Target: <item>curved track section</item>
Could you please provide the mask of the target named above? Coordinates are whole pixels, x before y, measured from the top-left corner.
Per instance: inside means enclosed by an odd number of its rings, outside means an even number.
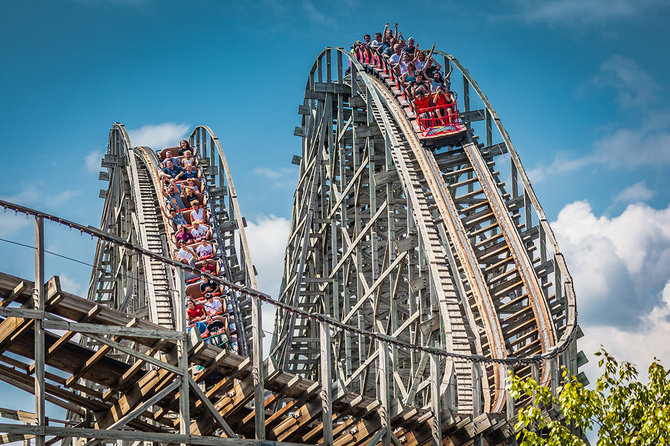
[[[550,228],[502,122],[472,78],[454,57],[441,52],[447,68],[452,62],[463,76],[451,84],[465,103],[460,117],[469,130],[465,138],[454,147],[425,150],[417,136],[414,113],[384,61],[368,55],[355,58],[341,49],[328,48],[317,58],[308,78],[304,104],[298,108],[304,119],[295,134],[303,137],[303,153],[286,256],[280,301],[311,311],[324,313],[352,326],[393,336],[404,341],[499,361],[485,365],[456,360],[437,363],[425,355],[417,356],[397,348],[386,349],[345,332],[333,332],[336,354],[342,359],[333,367],[341,384],[368,395],[380,392],[376,378],[390,372],[389,397],[400,404],[446,406],[460,413],[501,412],[511,403],[506,390],[507,361],[518,375],[527,376],[535,371],[522,359],[561,350],[560,362],[576,374],[576,311],[571,279]],[[318,327],[305,318],[281,313],[277,319],[272,354],[288,370],[314,376],[319,368]],[[556,377],[558,360],[545,361],[536,376],[546,385]],[[486,137],[486,144],[479,143],[478,131]],[[430,384],[439,381],[439,390]]]
[[[101,166],[108,170],[100,173],[100,179],[108,181],[108,187],[99,194],[105,201],[100,227],[103,231],[164,256],[171,257],[176,248],[172,235],[172,225],[163,204],[162,183],[156,154],[147,147],[133,147],[123,125],[118,123],[110,130],[108,149]],[[151,321],[165,327],[174,328],[175,310],[181,304],[176,269],[146,255],[140,259],[129,251],[101,240],[97,245],[88,296],[89,299]],[[199,126],[193,130],[190,139],[193,148],[197,151],[203,175],[202,180],[213,231],[213,240],[217,244],[224,276],[231,281],[244,287],[257,288],[255,271],[249,254],[244,227],[230,171],[219,140],[209,127]],[[241,353],[246,353],[246,345],[252,339],[248,321],[251,315],[251,306],[247,297],[232,300],[236,318],[241,327],[239,339]]]

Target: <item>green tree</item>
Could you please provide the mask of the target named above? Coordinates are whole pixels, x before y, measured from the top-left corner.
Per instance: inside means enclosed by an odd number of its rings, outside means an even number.
[[[644,445],[670,445],[670,369],[666,370],[656,358],[648,368],[648,382],[644,384],[638,380],[638,372],[632,364],[618,361],[603,349],[595,354],[600,358],[598,363],[603,372],[596,382],[595,389],[587,389],[574,377],[563,371],[563,384],[554,395],[549,388],[540,386],[531,378],[521,380],[512,375],[511,392],[516,400],[524,396],[533,398],[531,405],[519,410],[516,428],[521,446],[547,445],[552,446],[567,445],[574,446],[587,444],[581,439],[580,432],[597,431],[597,446]],[[557,418],[549,415],[551,407],[561,415]]]

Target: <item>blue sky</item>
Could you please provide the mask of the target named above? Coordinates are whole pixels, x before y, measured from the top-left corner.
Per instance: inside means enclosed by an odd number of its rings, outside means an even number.
[[[581,347],[592,352],[601,342],[616,355],[643,365],[655,355],[670,363],[670,294],[670,110],[667,104],[670,61],[664,57],[670,6],[663,1],[590,0],[478,2],[429,2],[422,9],[404,2],[385,2],[374,5],[350,2],[243,2],[122,0],[73,0],[57,2],[4,2],[0,44],[4,58],[0,72],[0,126],[8,175],[0,176],[0,196],[86,224],[98,226],[102,207],[97,190],[106,186],[96,178],[109,130],[116,120],[127,125],[134,144],[171,145],[200,123],[210,125],[221,139],[233,173],[242,209],[250,223],[249,233],[262,288],[275,296],[298,169],[289,162],[300,150],[300,140],[293,136],[308,71],[324,46],[347,46],[367,32],[381,31],[386,21],[398,21],[405,37],[414,36],[421,47],[432,45],[457,56],[483,88],[508,130],[558,237],[575,280],[582,324],[587,335]],[[74,233],[47,226],[47,249],[91,263],[94,243]],[[31,278],[32,252],[0,241],[0,270]],[[61,274],[72,291],[85,292],[90,268],[48,256],[48,275]],[[0,213],[0,238],[32,243],[29,221]]]

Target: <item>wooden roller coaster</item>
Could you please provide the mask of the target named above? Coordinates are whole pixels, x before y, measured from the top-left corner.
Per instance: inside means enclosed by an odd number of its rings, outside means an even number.
[[[575,346],[579,333],[571,278],[550,227],[503,124],[473,79],[453,56],[436,51],[463,75],[457,87],[463,104],[459,119],[467,132],[440,148],[433,138],[428,146],[409,98],[385,60],[372,52],[326,48],[317,58],[309,75],[296,134],[302,138],[303,148],[279,299],[259,292],[232,177],[219,140],[207,126],[197,126],[188,140],[199,156],[203,184],[222,271],[220,275],[204,274],[232,290],[234,317],[238,324],[239,349],[234,352],[203,341],[196,330],[187,331],[185,274],[202,272],[171,257],[175,249],[169,218],[163,207],[159,160],[150,148],[133,147],[121,123],[112,128],[100,178],[108,182],[100,230],[1,200],[1,206],[36,218],[35,280],[0,274],[0,380],[36,395],[35,414],[0,408],[0,416],[19,420],[22,424],[0,423],[0,443],[35,440],[36,444],[158,443],[203,444],[462,445],[515,444],[514,412],[529,400],[514,401],[506,389],[509,372],[532,377],[556,389],[562,365],[574,376],[585,359]],[[87,298],[62,291],[58,277],[44,281],[44,224],[45,219],[99,238]],[[276,306],[277,314],[270,356],[263,361],[261,302]],[[67,410],[67,420],[48,420],[45,403]],[[479,143],[478,131],[483,131],[486,143]]]

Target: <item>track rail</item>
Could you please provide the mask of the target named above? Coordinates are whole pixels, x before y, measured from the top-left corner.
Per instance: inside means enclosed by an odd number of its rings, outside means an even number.
[[[484,368],[467,370],[456,363],[442,363],[441,392],[454,385],[457,410],[477,412],[481,397],[484,412],[509,411],[510,398],[505,386],[510,365],[520,358],[531,356],[549,357],[568,348],[578,336],[572,282],[555,240],[502,123],[477,85],[453,56],[438,52],[463,73],[463,111],[460,117],[469,130],[464,142],[455,148],[433,152],[424,149],[416,134],[415,116],[402,92],[384,82],[391,77],[382,60],[372,57],[362,63],[340,48],[327,48],[316,60],[308,77],[304,104],[299,108],[304,121],[295,133],[303,138],[303,155],[280,300],[296,307],[319,308],[350,326],[356,325],[403,338],[405,328],[413,342],[436,343],[455,353],[461,350],[493,360]],[[277,318],[274,354],[292,370],[314,373],[316,352],[309,342],[316,334],[309,324],[294,314]],[[351,384],[382,366],[373,360],[383,356],[378,349],[346,334],[336,345],[344,352],[345,363],[338,372],[346,384]],[[408,402],[431,380],[425,372],[426,358],[402,358],[395,364],[411,363],[409,376],[402,367],[394,369],[396,390]],[[392,284],[388,292],[399,302],[387,307],[383,281],[389,272],[405,279],[409,290]],[[545,385],[555,383],[558,363],[545,361],[537,378]],[[511,159],[510,191],[496,168],[503,155]],[[432,311],[438,310],[441,318],[438,335],[425,336]],[[577,373],[575,348],[561,358],[572,373]],[[415,313],[415,317],[385,322],[387,311]],[[485,121],[486,144],[480,144],[475,133],[475,122]],[[484,103],[484,110],[472,110],[471,86]],[[512,368],[517,375],[528,376],[534,372],[528,365],[518,364]],[[393,185],[396,177],[402,186],[402,202],[393,187],[384,190],[379,184]],[[414,228],[419,232],[419,246],[407,252]],[[494,144],[492,119],[500,130],[504,141]],[[404,272],[390,271],[397,264],[389,261],[400,254]],[[388,223],[379,220],[381,202],[389,216]],[[481,379],[481,394],[467,394],[466,386],[476,390]],[[382,321],[369,326],[369,311]],[[383,324],[399,326],[399,330],[382,329]],[[406,308],[399,294],[409,293]],[[405,213],[412,216],[410,222],[397,217]],[[366,301],[376,294],[370,311]],[[412,335],[413,330],[424,330],[422,336]],[[324,300],[312,298],[319,292]]]

